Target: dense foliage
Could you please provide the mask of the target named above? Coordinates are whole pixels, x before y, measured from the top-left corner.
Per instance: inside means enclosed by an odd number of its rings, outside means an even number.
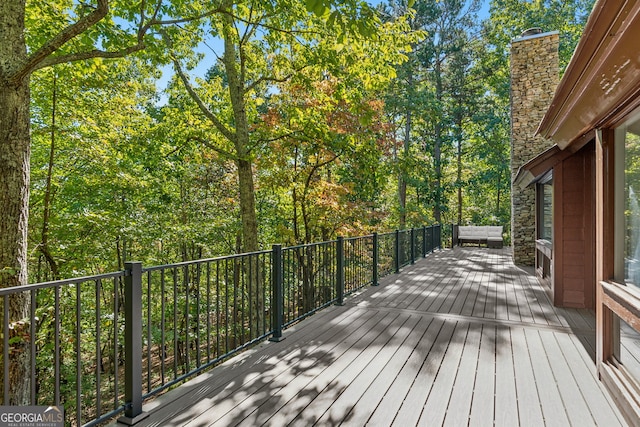
[[[565,65],[590,6],[581,1],[562,6],[553,2],[492,1],[489,18],[479,23],[480,2],[459,0],[406,2],[393,0],[365,19],[349,21],[349,12],[322,2],[253,2],[220,4],[218,12],[164,26],[147,50],[117,60],[97,58],[50,66],[32,75],[32,142],[29,247],[30,281],[119,269],[125,260],[134,258],[155,264],[254,249],[246,246],[246,215],[254,215],[257,245],[306,243],[369,230],[435,222],[488,223],[509,224],[508,42],[524,28],[540,25],[563,32],[561,54]],[[105,44],[116,43],[114,21],[84,34],[84,38],[103,38]],[[28,40],[36,45],[43,29],[36,22]],[[248,185],[254,206],[243,206],[241,193]],[[65,4],[49,5],[49,14],[65,13]],[[251,171],[248,182],[238,171],[242,167]]]

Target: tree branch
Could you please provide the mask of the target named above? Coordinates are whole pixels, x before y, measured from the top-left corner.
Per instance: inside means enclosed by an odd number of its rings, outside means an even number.
[[[297,72],[301,71],[304,67],[302,69],[296,70],[292,73],[280,78],[264,76],[257,79],[246,87],[244,90],[245,94],[251,91],[261,83],[265,82],[282,83],[286,82]]]
[[[216,146],[207,140],[200,137],[191,136],[189,139],[200,143],[210,149],[216,152],[224,157],[229,160],[235,161],[239,160],[239,157],[230,152],[222,149]]]
[[[256,145],[262,144],[266,144],[278,141],[287,138],[292,137],[295,135],[301,133],[298,131],[293,131],[271,138],[262,138],[258,140]]]
[[[95,49],[56,56],[51,55],[66,43],[102,20],[107,14],[109,10],[109,0],[97,0],[97,6],[93,12],[81,18],[75,23],[68,26],[51,39],[43,44],[39,49],[28,57],[26,62],[21,69],[16,72],[12,79],[19,80],[36,70],[59,64],[97,58],[121,58],[145,48],[144,36],[152,25],[161,25],[162,21],[156,20],[162,5],[162,0],[157,1],[152,18],[145,23],[146,18],[144,12],[146,5],[146,1],[141,1],[140,12],[140,21],[138,27],[136,44],[116,51],[107,51]]]
[[[137,44],[118,51],[111,51],[93,50],[57,56],[48,56],[41,61],[34,67],[32,71],[59,64],[73,62],[95,58],[104,58],[106,59],[121,58],[144,49],[146,45],[142,42],[138,42]]]
[[[183,83],[187,91],[192,99],[197,105],[201,111],[228,140],[232,142],[235,142],[236,137],[234,132],[227,128],[218,118],[214,113],[210,111],[195,91],[184,73],[178,60],[174,58],[173,60],[174,66],[178,75]]]
[[[161,25],[163,26],[180,24],[187,23],[210,16],[217,13],[228,13],[224,6],[219,6],[209,10],[200,14],[188,17],[181,18],[169,20],[160,20],[154,19],[150,21],[150,25]]]
[[[266,14],[260,17],[257,22],[253,22],[249,19],[244,18],[237,16],[233,14],[228,11],[221,11],[221,13],[226,13],[232,16],[236,20],[240,21],[246,25],[252,25],[276,32],[295,36],[298,35],[310,35],[321,36],[324,34],[319,31],[288,29],[276,27],[272,25],[263,23],[264,20],[271,16],[276,16],[274,15]]]
[[[103,19],[107,14],[109,10],[109,0],[97,0],[97,7],[90,13],[62,30],[56,35],[45,43],[37,50],[28,57],[25,63],[10,79],[14,81],[20,81],[36,69],[43,68],[38,66],[54,52],[70,40],[82,33]]]

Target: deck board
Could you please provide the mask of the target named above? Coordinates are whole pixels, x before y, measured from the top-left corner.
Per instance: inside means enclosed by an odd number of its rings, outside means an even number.
[[[399,273],[385,277],[379,284],[346,299],[344,306],[332,306],[285,330],[283,342],[265,342],[144,405],[150,415],[139,426],[241,426],[328,425],[363,426],[461,425],[482,426],[627,425],[598,380],[593,362],[594,314],[586,310],[553,308],[543,288],[530,273],[512,264],[508,247],[502,250],[468,247],[435,252]],[[629,340],[625,348],[637,345]]]
[[[519,426],[518,405],[518,397],[516,389],[516,378],[511,341],[511,329],[504,326],[500,326],[496,328],[496,358],[495,401],[494,405],[495,411],[495,425],[499,427]]]
[[[373,342],[365,348],[353,359],[349,363],[345,363],[343,368],[334,378],[329,381],[326,375],[315,378],[319,384],[317,387],[320,391],[303,410],[299,411],[291,423],[282,423],[277,417],[273,425],[288,425],[307,426],[316,423],[338,398],[343,395],[350,384],[352,384],[368,365],[372,364],[375,358],[384,347],[388,345],[396,335],[399,329],[406,323],[407,319],[405,316],[398,316],[393,320],[400,320],[387,326],[387,334],[379,333]],[[341,414],[336,414],[335,421],[342,420],[348,411]],[[377,366],[372,366],[374,372]],[[282,414],[285,411],[279,411],[278,414]],[[296,402],[300,397],[296,396]],[[352,395],[347,397],[351,399]]]
[[[480,347],[482,332],[482,325],[477,323],[472,323],[469,327],[466,338],[463,344],[463,351],[452,388],[452,392],[447,405],[441,405],[446,408],[446,414],[443,425],[448,426],[455,427],[468,424],[470,416],[477,369],[478,367]],[[429,422],[431,417],[431,412],[426,407],[422,415],[425,424]],[[439,407],[439,402],[432,402],[433,407]]]
[[[606,392],[603,385],[597,379],[596,372],[593,368],[593,362],[586,352],[582,351],[582,345],[576,336],[565,334],[556,335],[560,348],[566,359],[569,363],[569,367],[578,385],[579,391],[585,400],[589,408],[591,415],[595,421],[595,425],[607,425],[610,421],[607,409],[608,405],[616,412],[615,405]],[[595,386],[592,381],[596,381]]]
[[[270,381],[260,381],[268,384],[268,391],[257,394],[250,394],[250,398],[244,401],[225,416],[211,425],[228,426],[244,420],[245,416],[257,405],[262,410],[258,413],[266,420],[274,425],[285,425],[289,422],[291,417],[304,412],[305,416],[315,416],[309,410],[304,411],[315,398],[328,387],[342,387],[335,379],[358,357],[366,357],[360,351],[348,351],[357,346],[368,351],[385,339],[386,334],[382,333],[400,315],[391,313],[383,313],[382,318],[374,315],[363,327],[358,328],[357,332],[341,337],[337,346],[330,342],[320,350],[321,357],[313,357],[307,362],[308,366],[303,366],[299,375],[296,369],[291,369],[276,382]],[[213,414],[218,413],[218,407],[214,406],[210,409]],[[287,411],[280,411],[276,410],[286,406]],[[209,420],[214,415],[204,414]],[[300,395],[299,390],[305,390],[304,394]],[[238,417],[239,412],[244,418]]]
[[[409,411],[413,411],[415,415],[419,415],[418,425],[442,425],[445,417],[448,403],[454,390],[454,384],[459,370],[464,348],[464,343],[469,332],[469,325],[458,323],[448,343],[445,356],[441,363],[433,380],[433,385],[425,403],[421,411],[417,410],[409,405],[405,408]],[[401,421],[393,424],[398,426],[415,425],[415,423]],[[411,390],[420,390],[419,384]]]
[[[469,417],[469,425],[473,427],[478,426],[492,426],[494,418],[494,400],[496,380],[496,326],[482,325],[481,340],[476,373],[473,391],[471,409]]]
[[[550,366],[551,372],[558,387],[559,393],[563,403],[567,408],[567,413],[572,414],[571,424],[580,426],[593,424],[595,422],[590,413],[589,407],[582,394],[574,394],[573,391],[580,388],[575,379],[569,365],[569,361],[565,359],[554,333],[540,333],[541,344],[546,351],[549,360],[555,361]]]
[[[352,380],[348,374],[340,378],[341,382],[346,383],[347,386],[337,399],[329,399],[325,398],[320,407],[315,400],[313,406],[316,411],[324,411],[315,423],[322,425],[335,425],[336,421],[350,420],[349,413],[353,415],[352,411],[355,401],[358,401],[365,392],[369,389],[371,385],[381,374],[387,364],[396,352],[409,336],[409,333],[413,333],[415,327],[419,320],[419,316],[410,316],[389,342],[382,347],[373,357],[371,361],[367,362],[364,366],[373,364],[372,369],[362,369],[359,373],[354,369],[348,373],[357,374]]]
[[[444,353],[444,347],[455,325],[451,322],[435,319],[431,323],[423,338],[411,354],[402,369],[368,419],[366,425],[391,425],[414,383],[424,384],[423,392],[427,393],[431,385],[429,381],[429,368],[434,369],[433,360]],[[426,354],[432,355],[431,361],[427,364]]]
[[[383,399],[386,392],[391,386],[402,370],[405,364],[418,345],[422,340],[426,339],[425,335],[434,322],[434,320],[416,316],[417,318],[417,324],[401,345],[396,350],[392,357],[378,373],[362,394],[357,399],[350,399],[345,395],[346,404],[350,406],[350,410],[346,418],[350,424],[360,426],[365,425],[371,415],[375,410]]]
[[[530,350],[524,333],[524,329],[513,328],[512,333],[512,346],[514,367],[519,419],[521,425],[530,426],[535,426],[544,425],[544,420],[541,408],[541,402],[538,387],[537,389],[531,361]]]
[[[441,387],[452,382],[462,347],[453,343],[453,338],[460,329],[456,323],[447,322],[434,344],[434,348],[428,353],[421,368],[413,382],[393,421],[392,426],[401,426],[416,425],[425,408],[428,397],[435,395],[442,398],[442,392],[448,397],[451,387]],[[445,407],[448,400],[443,399]],[[438,425],[434,420],[433,425]],[[466,324],[464,332],[466,334]],[[442,410],[442,406],[437,409]]]
[[[544,389],[538,392],[542,412],[546,425],[551,426],[563,427],[570,424],[566,411],[565,404],[558,388],[558,381],[554,378],[553,367],[549,362],[548,349],[542,345],[542,341],[540,335],[542,332],[525,328],[524,332],[528,347],[537,388],[540,389],[540,385],[544,385]],[[563,360],[554,360],[553,366],[558,366]],[[545,334],[552,333],[545,331]],[[574,395],[572,399],[577,398]]]

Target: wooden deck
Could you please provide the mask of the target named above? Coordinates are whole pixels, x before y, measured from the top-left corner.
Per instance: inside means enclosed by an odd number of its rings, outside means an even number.
[[[590,311],[555,309],[534,277],[512,264],[509,249],[465,248],[437,252],[359,294],[348,298],[344,306],[331,306],[284,332],[286,339],[278,343],[264,343],[145,405],[150,414],[139,426],[256,426],[260,425],[433,426],[607,426],[626,425],[613,402],[597,379],[593,359],[594,319]]]

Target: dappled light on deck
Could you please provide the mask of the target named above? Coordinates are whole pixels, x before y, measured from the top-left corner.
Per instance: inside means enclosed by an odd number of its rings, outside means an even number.
[[[266,343],[244,353],[145,406],[151,415],[140,424],[145,426],[318,425],[380,426],[441,425],[487,425],[506,426],[529,425],[626,425],[598,379],[592,359],[594,351],[594,320],[592,311],[554,308],[534,276],[512,263],[510,249],[460,248],[438,251],[404,269],[400,275],[389,275],[376,285],[345,299],[345,305],[328,307],[283,332],[284,341]]]

